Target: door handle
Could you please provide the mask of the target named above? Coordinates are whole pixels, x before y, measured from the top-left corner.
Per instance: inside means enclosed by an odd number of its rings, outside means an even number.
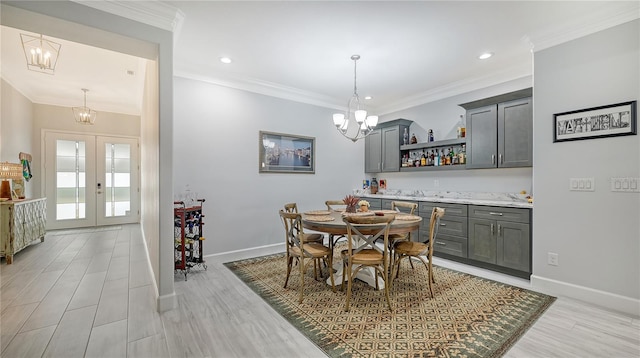
[[[495,164],[495,154],[492,154],[491,156],[491,160],[492,164]]]
[[[494,233],[494,225],[492,222],[491,227],[491,234],[493,237]]]

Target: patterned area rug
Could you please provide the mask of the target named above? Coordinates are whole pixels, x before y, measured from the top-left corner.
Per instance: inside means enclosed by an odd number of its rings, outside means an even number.
[[[395,281],[391,295],[394,312],[389,312],[383,291],[377,291],[360,281],[354,282],[350,311],[344,313],[345,293],[339,290],[339,282],[335,293],[322,281],[314,281],[312,265],[307,269],[303,304],[298,303],[299,274],[295,266],[286,289],[282,287],[286,276],[286,262],[283,253],[224,264],[300,331],[331,357],[501,357],[535,321],[556,298],[439,267],[434,267],[435,282],[433,299],[429,297],[426,271],[423,265],[414,264],[415,269],[411,269],[407,260],[403,260],[399,278]],[[325,268],[323,277],[329,277]]]

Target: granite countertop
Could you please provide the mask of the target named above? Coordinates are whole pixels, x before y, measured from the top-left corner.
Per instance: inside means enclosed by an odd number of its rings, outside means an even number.
[[[451,203],[481,205],[506,207],[521,208],[533,208],[533,204],[528,202],[527,198],[527,194],[505,193],[471,192],[437,191],[415,190],[381,190],[376,194],[371,194],[368,189],[355,189],[353,195],[361,197],[415,201],[422,201],[446,203]]]

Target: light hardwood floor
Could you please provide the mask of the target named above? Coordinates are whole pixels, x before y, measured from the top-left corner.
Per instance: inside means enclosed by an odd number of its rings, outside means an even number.
[[[179,306],[174,310],[160,314],[155,311],[155,294],[138,224],[110,227],[49,232],[44,242],[32,245],[16,255],[13,264],[0,263],[0,357],[326,357],[323,353],[221,264],[229,259],[207,257],[208,271],[194,270],[185,282],[182,275],[175,275],[175,287]],[[506,355],[506,357],[640,357],[640,323],[638,319],[565,298],[559,298]],[[514,278],[437,259],[436,264],[526,288],[529,281]]]

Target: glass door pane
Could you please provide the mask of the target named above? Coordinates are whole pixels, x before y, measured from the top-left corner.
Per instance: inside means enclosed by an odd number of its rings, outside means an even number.
[[[85,209],[86,205],[85,197],[86,179],[86,153],[84,141],[56,140],[56,220],[75,219],[82,219],[86,218],[86,213]]]

